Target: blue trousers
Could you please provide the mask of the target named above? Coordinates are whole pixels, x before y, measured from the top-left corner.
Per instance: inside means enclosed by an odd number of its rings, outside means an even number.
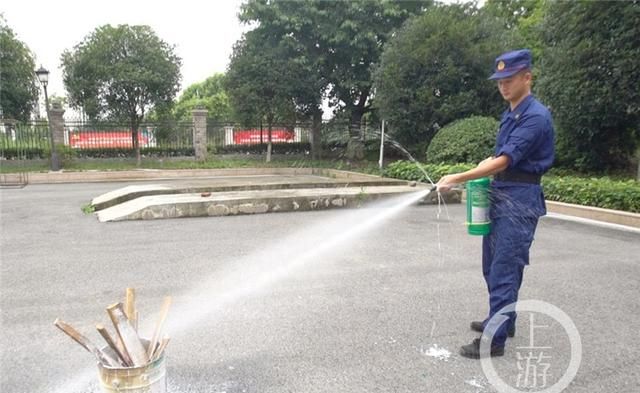
[[[504,307],[517,301],[518,293],[522,283],[524,267],[529,264],[529,251],[538,221],[538,217],[500,217],[492,219],[492,226],[491,233],[483,237],[483,274],[488,288],[490,309],[488,318],[483,322],[487,328],[487,322]],[[498,327],[491,326],[487,332],[494,330],[493,346],[504,346],[507,336],[507,329],[515,326],[516,312],[504,314],[508,319]]]

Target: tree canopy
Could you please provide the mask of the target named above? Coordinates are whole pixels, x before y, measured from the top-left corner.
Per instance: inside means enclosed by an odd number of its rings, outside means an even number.
[[[543,101],[551,107],[559,135],[558,139],[561,163],[586,170],[623,167],[627,164],[640,137],[640,72],[637,65],[640,53],[640,1],[612,2],[573,1],[569,2],[550,2],[544,18],[544,48],[539,89]]]
[[[296,79],[296,71],[287,55],[285,47],[278,42],[263,35],[261,30],[254,30],[245,34],[242,40],[236,43],[227,73],[226,86],[232,103],[240,118],[245,124],[254,126],[262,122],[272,125],[276,123],[291,122],[295,120],[295,106],[292,79]]]
[[[346,2],[309,0],[295,1],[287,1],[249,0],[243,7],[240,16],[241,20],[257,24],[273,37],[285,38],[293,43],[296,49],[311,69],[315,71],[317,89],[315,93],[317,112],[325,93],[333,110],[346,112],[351,119],[353,133],[358,131],[363,114],[371,110],[372,86],[372,72],[382,52],[385,43],[397,28],[409,17],[424,11],[432,2],[420,1],[355,0]]]
[[[218,73],[211,76],[202,82],[192,84],[185,89],[175,104],[173,111],[176,119],[181,120],[191,120],[191,110],[202,107],[208,110],[208,118],[217,122],[233,120],[233,114],[230,100],[224,86],[225,80],[225,74]]]
[[[25,121],[29,119],[33,110],[38,97],[38,89],[37,80],[34,72],[36,67],[33,55],[25,43],[19,40],[11,28],[7,25],[5,20],[0,15],[0,101],[1,117]]]
[[[452,121],[474,115],[497,116],[504,108],[504,104],[494,83],[487,80],[496,55],[508,48],[511,39],[510,32],[502,28],[501,20],[482,14],[472,5],[433,6],[424,14],[410,20],[387,45],[376,73],[376,105],[398,141],[411,146],[425,146],[440,128]]]
[[[293,123],[301,114],[304,118],[308,113],[317,110],[318,104],[317,89],[315,83],[318,79],[310,69],[311,65],[304,56],[299,56],[294,45],[287,40],[272,36],[266,29],[258,28],[249,32],[236,44],[227,72],[226,87],[237,115],[244,123],[255,126],[263,123],[269,128],[269,146],[266,160],[270,160],[272,126],[278,123]]]
[[[505,29],[517,31],[519,36],[518,46],[528,48],[532,50],[534,60],[540,59],[542,54],[543,45],[540,28],[545,9],[547,2],[546,0],[487,0],[482,10],[485,13],[501,18]]]
[[[181,60],[170,45],[158,38],[151,28],[147,26],[120,25],[116,27],[105,25],[96,29],[72,50],[65,51],[62,56],[63,78],[65,86],[69,94],[69,104],[73,107],[82,109],[92,118],[114,118],[132,120],[139,120],[155,105],[171,101],[179,90]]]

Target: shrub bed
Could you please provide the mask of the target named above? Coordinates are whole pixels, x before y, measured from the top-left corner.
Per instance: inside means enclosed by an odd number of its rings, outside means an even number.
[[[590,177],[548,175],[543,177],[543,189],[547,200],[611,209],[640,213],[640,182],[633,180],[618,180],[605,177]],[[385,176],[395,178],[419,181],[427,181],[425,176],[416,163],[408,161],[396,161],[388,166],[384,172]],[[474,166],[471,164],[420,164],[435,183],[444,175],[467,170]]]
[[[557,176],[545,176],[543,179],[543,186],[546,199],[554,201],[598,207],[640,213],[640,182],[633,180],[614,180],[606,177],[592,178],[588,178],[565,176],[561,177]]]
[[[499,124],[497,120],[490,117],[474,116],[467,118],[455,121],[447,125],[438,131],[429,145],[426,152],[426,161],[429,163],[446,163],[450,164],[461,163],[477,163],[492,155]]]
[[[410,161],[397,161],[388,165],[383,173],[386,177],[427,182],[427,179],[425,173],[430,177],[433,182],[437,182],[442,176],[467,170],[472,168],[473,164],[456,164],[452,165],[446,164],[426,164],[422,163],[418,164]],[[424,169],[424,172],[421,169]]]

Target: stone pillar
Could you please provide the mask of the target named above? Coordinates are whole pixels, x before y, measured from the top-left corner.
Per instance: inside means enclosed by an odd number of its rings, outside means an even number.
[[[203,161],[207,159],[207,115],[208,111],[205,109],[194,109],[192,111],[193,125],[194,123],[193,134],[193,143],[195,154],[196,159]]]
[[[233,126],[225,126],[224,128],[225,132],[225,136],[224,143],[225,146],[233,145],[234,141],[233,138]]]
[[[301,142],[302,140],[302,128],[298,126],[294,128],[294,142]]]
[[[59,103],[53,103],[49,111],[51,126],[53,134],[54,143],[56,147],[65,146],[65,140],[64,136],[65,132],[65,124],[63,116],[65,111]]]

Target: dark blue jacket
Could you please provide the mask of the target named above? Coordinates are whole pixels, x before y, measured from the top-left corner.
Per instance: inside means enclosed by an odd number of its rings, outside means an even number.
[[[503,113],[497,138],[495,156],[507,155],[510,159],[509,170],[539,175],[546,173],[551,167],[554,160],[554,130],[552,118],[549,110],[530,94],[513,110],[508,109]],[[504,181],[492,181],[492,202],[491,217],[515,216],[538,217],[546,214],[546,207],[541,186],[536,184],[521,183]]]

